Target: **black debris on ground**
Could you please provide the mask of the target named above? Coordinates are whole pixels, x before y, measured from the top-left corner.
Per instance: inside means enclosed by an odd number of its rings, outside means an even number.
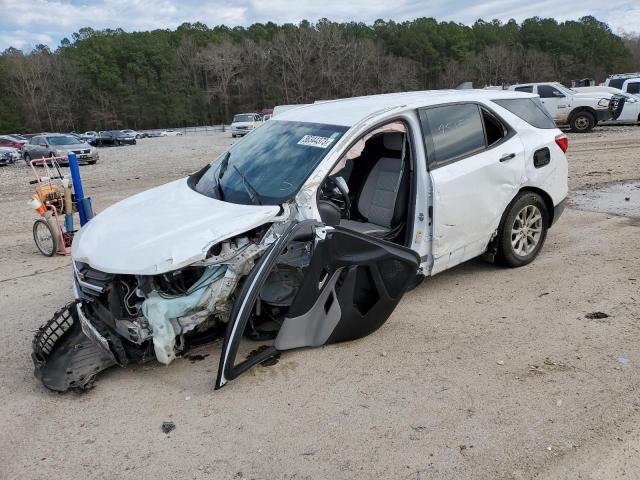
[[[188,354],[190,355],[186,355],[186,357],[191,363],[195,363],[197,361],[201,361],[205,359],[205,358],[209,356],[209,354]]]
[[[609,317],[609,315],[603,312],[597,311],[596,312],[592,312],[585,315],[585,318],[590,319],[604,319]]]
[[[176,425],[174,424],[175,423],[170,421],[168,422],[163,422],[161,427],[163,432],[163,433],[168,434],[176,428]]]

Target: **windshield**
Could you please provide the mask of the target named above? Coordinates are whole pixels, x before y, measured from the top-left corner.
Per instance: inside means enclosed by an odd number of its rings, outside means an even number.
[[[235,115],[232,123],[245,122],[250,122],[254,121],[254,115],[244,114],[240,114],[242,115]]]
[[[62,136],[51,136],[47,137],[47,142],[51,145],[61,146],[66,145],[71,145],[78,144],[79,140],[73,136],[67,135]]]
[[[246,204],[280,204],[295,195],[309,175],[348,129],[348,127],[298,122],[272,121],[255,130],[221,156],[214,162],[190,177],[189,184],[196,191],[204,195],[233,203]]]

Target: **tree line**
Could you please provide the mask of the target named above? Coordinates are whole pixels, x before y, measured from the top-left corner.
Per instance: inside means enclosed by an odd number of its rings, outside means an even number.
[[[465,81],[473,81],[475,86],[520,82],[558,80],[566,83],[575,78],[594,78],[601,82],[608,73],[640,70],[640,36],[616,36],[606,24],[590,16],[567,22],[535,17],[521,23],[478,20],[471,26],[425,18],[402,22],[378,20],[372,24],[358,22],[338,23],[323,19],[314,24],[304,21],[299,24],[256,23],[248,27],[207,26],[201,23],[185,23],[176,29],[138,32],[84,28],[64,39],[54,52],[42,44],[27,53],[10,47],[0,55],[0,131],[82,131],[91,129],[180,127],[230,122],[234,113],[255,111],[275,105],[406,90],[452,88]]]

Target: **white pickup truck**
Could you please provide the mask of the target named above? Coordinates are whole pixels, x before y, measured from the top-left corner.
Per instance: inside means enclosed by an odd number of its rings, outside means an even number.
[[[616,119],[622,109],[624,102],[622,97],[605,92],[578,92],[556,82],[547,82],[543,83],[536,83],[518,84],[510,86],[509,90],[538,94],[542,103],[557,125],[568,125],[573,132],[584,133],[591,131],[598,123]]]
[[[640,95],[640,72],[633,73],[610,75],[605,81],[603,86],[617,88],[628,94],[636,95]]]

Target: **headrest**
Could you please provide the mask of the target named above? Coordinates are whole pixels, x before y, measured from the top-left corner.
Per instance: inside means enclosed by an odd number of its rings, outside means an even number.
[[[404,139],[404,133],[398,132],[394,132],[390,133],[384,133],[383,140],[383,144],[386,150],[400,151],[402,150]]]

